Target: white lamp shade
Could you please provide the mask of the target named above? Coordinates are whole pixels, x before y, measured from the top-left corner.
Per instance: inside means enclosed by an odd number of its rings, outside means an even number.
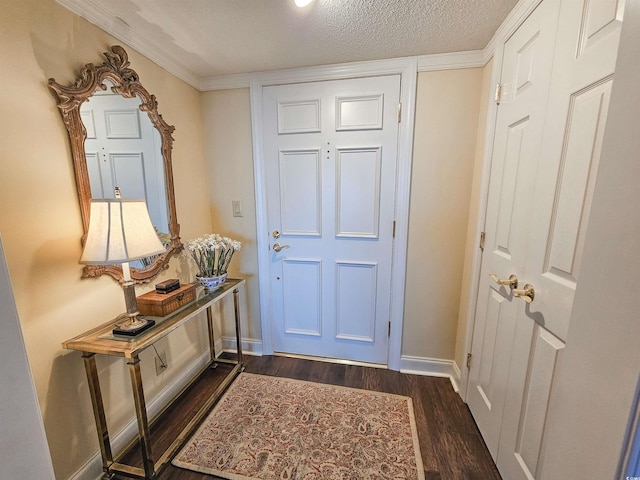
[[[82,255],[79,263],[101,265],[123,263],[165,252],[165,248],[161,242],[151,222],[145,201],[136,199],[105,199],[105,200],[91,200],[89,228]]]

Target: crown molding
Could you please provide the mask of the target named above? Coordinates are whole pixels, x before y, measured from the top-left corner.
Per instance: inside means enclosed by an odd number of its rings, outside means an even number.
[[[418,72],[424,72],[456,69],[482,67],[486,62],[483,61],[483,50],[474,50],[468,51],[448,53],[439,54],[423,55],[417,57],[418,63]]]
[[[482,51],[482,60],[484,65],[485,65],[494,58],[495,51],[497,43],[497,37],[495,34],[492,38]]]
[[[234,74],[204,77],[200,80],[200,90],[205,91],[222,90],[240,88],[249,88],[250,84],[251,74],[247,73],[240,74]]]
[[[293,73],[298,73],[315,78],[324,75],[320,72],[324,70],[330,77],[337,75],[346,78],[367,65],[393,65],[395,61],[404,61],[408,58],[416,58],[418,67],[416,71],[421,72],[481,67],[485,65],[484,51],[480,50],[471,51],[426,55],[383,60],[379,60],[297,68],[264,72],[255,72],[251,74],[240,74],[205,77],[200,81],[201,91],[208,91],[250,87],[251,75],[257,75],[263,78],[268,78],[271,83],[277,83],[281,77],[289,77]]]
[[[177,59],[170,56],[147,39],[140,36],[127,24],[108,9],[95,0],[54,0],[59,4],[95,25],[174,75],[196,89],[200,90],[200,78]]]

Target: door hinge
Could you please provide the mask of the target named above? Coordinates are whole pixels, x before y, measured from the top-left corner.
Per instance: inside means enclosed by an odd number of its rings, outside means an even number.
[[[471,367],[472,354],[468,353],[467,356],[466,362],[466,366],[469,370]]]
[[[398,123],[401,123],[402,109],[402,104],[400,101],[398,104],[398,110],[397,115],[398,113],[397,119]]]
[[[388,337],[390,337],[391,331],[391,323],[389,320],[388,325]]]
[[[484,251],[485,245],[485,241],[486,235],[484,231],[480,233],[480,239],[479,246],[482,251]]]
[[[393,221],[392,228],[392,238],[395,238],[396,230],[396,221]]]
[[[501,100],[502,89],[502,85],[499,83],[497,84],[496,85],[494,99],[495,103],[498,105],[500,104]]]

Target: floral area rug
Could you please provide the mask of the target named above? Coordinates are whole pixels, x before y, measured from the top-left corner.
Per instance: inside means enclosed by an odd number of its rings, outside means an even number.
[[[200,427],[171,463],[176,466],[233,480],[250,479],[276,480],[363,479],[410,479],[425,480],[412,403],[409,397],[267,376],[242,373],[235,381]]]

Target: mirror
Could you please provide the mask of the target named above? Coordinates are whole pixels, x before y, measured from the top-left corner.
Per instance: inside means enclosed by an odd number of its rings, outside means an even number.
[[[167,249],[165,253],[132,263],[131,278],[138,283],[149,281],[163,269],[168,267],[169,258],[182,250],[176,214],[171,158],[174,127],[167,124],[157,110],[157,100],[141,85],[137,73],[130,68],[127,53],[121,46],[112,46],[110,52],[105,52],[106,61],[102,65],[85,64],[74,84],[67,86],[59,84],[52,78],[48,81],[49,87],[58,95],[58,106],[69,133],[84,230],[83,244],[87,233],[89,224],[90,202],[92,198],[113,198],[115,187],[119,187],[123,198],[145,198],[151,219]],[[82,277],[94,277],[107,274],[123,283],[121,265],[85,265]]]

